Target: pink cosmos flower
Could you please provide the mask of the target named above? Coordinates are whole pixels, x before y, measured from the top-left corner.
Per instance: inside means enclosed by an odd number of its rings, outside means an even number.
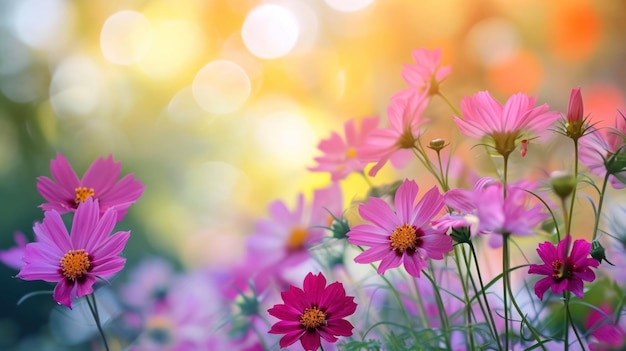
[[[71,308],[73,299],[93,293],[93,285],[98,277],[106,278],[121,270],[124,266],[126,259],[119,256],[125,245],[130,235],[130,231],[120,232],[110,235],[115,225],[117,212],[111,209],[107,211],[100,217],[99,201],[88,198],[79,205],[73,218],[72,226],[69,235],[60,214],[56,210],[45,211],[43,222],[34,224],[35,241],[26,245],[23,258],[25,264],[16,276],[24,280],[41,280],[57,283],[53,296],[55,301]]]
[[[499,103],[486,91],[481,91],[470,97],[465,97],[460,104],[464,118],[455,116],[455,121],[463,134],[481,140],[485,138],[493,143],[495,149],[500,155],[507,157],[516,147],[521,140],[530,138],[529,134],[541,135],[559,116],[557,112],[548,111],[549,106],[545,104],[535,107],[535,98],[522,93],[518,93],[511,96],[503,106]]]
[[[284,303],[275,305],[268,310],[269,314],[281,320],[272,326],[269,333],[274,334],[284,334],[279,343],[281,348],[285,348],[299,340],[304,350],[316,350],[320,348],[322,338],[329,342],[334,342],[338,340],[337,336],[352,336],[353,325],[344,318],[354,313],[357,305],[352,296],[347,296],[342,284],[338,281],[326,286],[326,279],[322,273],[315,275],[309,272],[304,280],[303,289],[292,286],[288,290],[281,293]]]
[[[409,274],[419,278],[421,269],[428,265],[426,259],[444,259],[444,254],[452,250],[452,239],[445,234],[445,230],[435,229],[430,226],[431,221],[443,208],[443,197],[435,186],[429,190],[419,202],[414,204],[420,187],[413,181],[405,180],[398,189],[395,196],[395,212],[383,199],[371,197],[368,202],[359,207],[360,216],[373,224],[360,224],[352,227],[348,234],[348,241],[354,245],[365,245],[371,247],[355,257],[354,261],[358,263],[370,263],[381,260],[377,272],[382,275],[388,269],[397,267],[403,264]]]
[[[589,267],[597,268],[599,264],[598,261],[590,257],[591,244],[585,240],[579,239],[574,242],[571,253],[568,253],[572,238],[569,234],[559,242],[556,248],[553,244],[547,241],[538,246],[537,251],[544,264],[531,264],[528,273],[545,275],[546,277],[538,281],[535,285],[534,290],[536,295],[542,300],[545,293],[550,287],[553,293],[560,293],[566,290],[570,291],[578,297],[582,299],[584,295],[583,288],[583,281],[592,282],[595,278],[595,274]]]
[[[418,137],[420,134],[420,126],[427,120],[421,116],[428,103],[425,92],[420,92],[414,89],[405,89],[397,94],[392,98],[387,111],[387,116],[391,126],[387,128],[380,128],[373,131],[368,135],[363,145],[357,149],[357,157],[363,161],[372,162],[377,162],[375,166],[369,171],[369,176],[375,176],[388,160],[392,159],[392,157],[400,155],[401,159],[396,159],[396,164],[399,165],[406,163],[411,153],[400,153],[403,151],[414,148]]]
[[[604,304],[599,308],[605,313],[603,314],[593,308],[585,320],[585,325],[588,330],[591,330],[590,336],[593,340],[589,345],[591,351],[599,351],[622,350],[626,342],[626,333],[621,325],[615,323],[613,318],[607,318],[604,314],[611,316],[613,309],[609,304]]]
[[[589,167],[590,172],[600,177],[604,177],[610,171],[609,181],[613,188],[618,189],[626,188],[626,117],[620,113],[615,120],[615,127],[600,130],[592,127],[590,128],[590,133],[580,140],[580,152],[579,156],[580,162]]]
[[[99,200],[101,215],[110,208],[115,208],[117,212],[117,220],[121,221],[125,215],[128,207],[136,201],[142,194],[144,187],[139,181],[134,179],[133,174],[129,174],[117,181],[120,174],[121,163],[114,161],[111,155],[107,158],[99,158],[94,161],[84,174],[83,178],[79,179],[69,163],[61,153],[57,153],[57,157],[49,163],[53,179],[43,176],[37,178],[37,188],[40,193],[48,202],[40,206],[44,211],[55,210],[61,214],[75,211],[79,204],[92,197]]]
[[[412,55],[416,65],[405,64],[401,74],[406,83],[411,87],[426,91],[429,96],[439,93],[439,84],[451,73],[451,66],[441,66],[441,49],[428,50],[423,48],[413,50]]]
[[[276,201],[269,205],[269,219],[261,219],[256,224],[256,232],[246,239],[247,262],[255,262],[251,267],[258,271],[264,270],[263,274],[269,275],[278,274],[290,268],[303,263],[311,257],[310,248],[320,243],[325,234],[324,227],[328,227],[332,219],[329,212],[336,216],[341,217],[343,203],[340,184],[334,183],[328,187],[316,190],[313,195],[313,201],[305,206],[304,194],[299,194],[295,209],[289,210],[283,201]]]
[[[357,158],[356,150],[361,146],[370,132],[377,128],[378,121],[378,117],[364,118],[361,122],[361,127],[359,132],[356,126],[356,120],[352,119],[344,123],[345,142],[338,133],[333,132],[329,138],[322,140],[317,147],[325,154],[323,155],[314,159],[319,165],[308,169],[315,172],[329,172],[333,182],[343,179],[349,174],[353,172],[362,172],[367,163]]]
[[[509,184],[507,188],[507,198],[503,197],[503,184],[496,179],[485,177],[475,183],[473,190],[457,189],[452,189],[445,194],[445,204],[456,211],[450,215],[446,214],[435,223],[435,227],[445,229],[452,227],[470,227],[472,234],[482,234],[497,233],[490,236],[489,243],[491,247],[500,247],[502,243],[502,236],[497,234],[507,233],[512,235],[529,236],[534,234],[534,228],[549,216],[543,209],[542,204],[532,204],[533,197],[525,191],[537,188],[537,184],[524,180]]]
[[[12,268],[19,270],[24,266],[23,257],[25,247],[28,242],[25,235],[20,232],[14,232],[14,238],[16,246],[9,248],[10,249],[0,251],[0,262]]]

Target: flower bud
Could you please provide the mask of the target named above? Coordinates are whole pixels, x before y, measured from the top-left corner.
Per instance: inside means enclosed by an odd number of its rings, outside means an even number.
[[[430,141],[428,147],[436,151],[439,151],[444,148],[448,144],[445,144],[445,140],[441,138],[437,138]]]
[[[564,199],[570,195],[573,191],[576,186],[576,177],[572,174],[568,172],[560,171],[556,171],[551,174],[549,182],[552,189],[560,198]]]
[[[584,113],[582,97],[580,87],[578,87],[571,90],[567,113],[566,117],[569,124],[579,124],[583,121],[584,117],[583,113]]]
[[[451,230],[450,237],[457,243],[470,243],[470,239],[471,235],[469,227],[460,227],[458,228],[452,228]]]
[[[350,231],[350,227],[347,220],[335,217],[331,225],[330,229],[332,233],[332,237],[335,238],[340,239],[344,239],[347,237],[347,233]]]
[[[601,264],[603,259],[604,260],[609,264],[613,266],[615,265],[611,263],[611,262],[607,260],[605,254],[605,250],[599,241],[595,240],[593,241],[592,242],[592,248],[590,253],[591,257],[595,259]]]

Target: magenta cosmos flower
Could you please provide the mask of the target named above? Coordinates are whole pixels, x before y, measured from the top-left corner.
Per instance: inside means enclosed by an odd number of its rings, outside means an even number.
[[[332,182],[343,179],[352,172],[362,172],[367,163],[357,158],[356,150],[361,146],[369,133],[377,127],[378,123],[378,117],[361,119],[360,130],[357,131],[356,120],[352,119],[348,121],[344,124],[345,141],[338,133],[333,132],[329,138],[321,141],[317,147],[325,154],[314,159],[319,164],[315,167],[309,168],[309,170],[319,172],[330,172]]]
[[[53,179],[44,176],[38,177],[37,188],[40,193],[48,202],[40,206],[44,211],[55,210],[61,214],[75,211],[79,204],[92,197],[99,200],[101,214],[110,208],[115,208],[118,213],[117,220],[121,221],[125,215],[128,207],[136,201],[142,194],[144,187],[139,180],[134,179],[133,174],[129,174],[118,181],[122,163],[114,161],[111,155],[107,158],[99,158],[93,162],[80,180],[69,163],[61,153],[57,153],[57,157],[49,163]]]
[[[23,259],[24,249],[28,242],[26,236],[21,232],[14,232],[14,238],[16,245],[6,250],[0,250],[0,262],[8,266],[17,270],[21,269],[24,264]]]
[[[281,293],[284,303],[275,305],[268,310],[269,314],[281,320],[272,326],[269,333],[274,334],[284,334],[279,343],[281,348],[287,347],[299,340],[304,350],[316,350],[320,348],[321,342],[320,337],[329,342],[334,342],[338,340],[337,336],[352,336],[353,325],[344,318],[354,313],[357,305],[352,296],[347,296],[342,284],[338,281],[326,286],[326,279],[322,273],[315,275],[310,273],[304,278],[303,289],[292,286],[288,290]]]
[[[592,282],[595,278],[595,274],[589,267],[598,267],[599,263],[596,259],[589,257],[591,248],[591,244],[581,239],[574,241],[572,251],[568,255],[568,251],[572,240],[569,234],[559,242],[556,248],[553,244],[547,241],[538,245],[537,251],[544,264],[534,264],[530,265],[528,274],[538,274],[547,276],[536,283],[534,289],[537,296],[542,300],[545,292],[551,287],[553,293],[560,293],[566,290],[570,291],[578,297],[582,299],[584,295],[583,290],[583,281]]]
[[[394,268],[403,264],[409,274],[416,277],[420,276],[421,269],[428,265],[426,259],[444,259],[444,254],[452,250],[452,239],[445,234],[445,230],[438,230],[431,227],[431,221],[441,210],[444,204],[443,197],[435,186],[429,190],[419,202],[415,204],[416,199],[419,189],[417,184],[413,181],[405,180],[398,189],[395,196],[395,211],[383,200],[379,198],[372,198],[366,203],[359,206],[359,212],[363,219],[373,224],[360,224],[353,227],[347,235],[350,243],[356,245],[365,245],[371,247],[355,257],[354,261],[358,263],[370,263],[381,260],[378,270],[378,274],[383,274],[387,269]]]
[[[428,120],[423,118],[422,114],[428,103],[425,92],[420,92],[414,89],[405,89],[392,97],[390,104],[387,111],[387,117],[390,123],[389,128],[379,128],[369,133],[364,144],[357,149],[357,157],[364,161],[377,163],[367,174],[374,177],[389,159],[397,165],[403,164],[410,157],[410,153],[401,153],[415,147],[415,144],[420,134],[420,126]],[[400,159],[396,158],[400,155]],[[392,158],[396,156],[395,160]]]
[[[416,65],[405,64],[401,73],[404,80],[409,86],[426,91],[429,96],[439,94],[439,84],[451,73],[451,66],[441,66],[441,51],[439,48],[432,50],[422,48],[413,50],[412,55]]]
[[[75,298],[87,295],[93,292],[93,285],[98,277],[106,278],[121,270],[124,266],[126,259],[119,257],[130,235],[130,231],[120,232],[110,235],[116,223],[116,210],[107,210],[101,218],[98,201],[89,198],[79,205],[73,218],[72,226],[69,235],[60,214],[54,210],[46,211],[42,223],[36,223],[33,229],[35,234],[35,241],[26,245],[23,258],[25,264],[16,276],[24,280],[40,280],[57,283],[53,296],[55,301],[71,308],[72,302]]]
[[[486,138],[500,155],[507,157],[522,140],[531,138],[533,134],[542,135],[554,121],[559,118],[559,113],[548,111],[549,106],[545,104],[535,107],[535,98],[522,93],[518,93],[511,96],[503,106],[499,103],[486,91],[481,91],[470,97],[465,97],[461,102],[461,107],[464,119],[455,115],[455,121],[462,133],[470,137],[482,140]]]

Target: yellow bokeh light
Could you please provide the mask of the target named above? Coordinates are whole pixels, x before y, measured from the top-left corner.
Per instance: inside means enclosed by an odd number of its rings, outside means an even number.
[[[103,25],[100,37],[100,44],[103,55],[109,61],[114,64],[127,65],[139,62],[147,53],[150,48],[152,37],[152,28],[150,23],[144,15],[138,12],[129,10],[125,10],[116,13],[109,17]]]
[[[343,12],[355,12],[363,9],[370,5],[374,0],[324,0],[328,5],[335,10]]]
[[[225,60],[217,60],[206,65],[199,71],[194,80],[192,86],[193,95],[199,105],[206,111],[217,114],[224,114],[233,112],[240,108],[246,101],[250,95],[251,87],[250,80],[244,70],[238,65],[233,62]]]

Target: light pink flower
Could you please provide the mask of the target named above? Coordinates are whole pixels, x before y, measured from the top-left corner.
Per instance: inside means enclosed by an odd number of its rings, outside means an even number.
[[[25,247],[28,241],[23,233],[19,232],[14,232],[14,238],[16,245],[6,250],[0,251],[0,262],[12,268],[19,270],[24,266],[23,257]]]
[[[312,202],[306,206],[303,193],[298,196],[296,206],[293,210],[289,210],[283,201],[276,201],[269,205],[269,214],[270,218],[257,221],[255,233],[247,238],[246,243],[248,262],[254,262],[253,270],[270,269],[264,274],[275,274],[304,262],[311,257],[310,248],[320,243],[325,234],[325,228],[330,225],[332,218],[328,211],[339,218],[343,207],[341,189],[337,183],[333,183],[331,186],[314,191]]]
[[[357,306],[352,296],[347,296],[342,284],[338,281],[326,286],[326,279],[322,273],[315,275],[310,273],[304,278],[303,289],[292,286],[288,290],[281,293],[284,303],[275,305],[268,310],[269,314],[281,320],[271,327],[269,334],[285,334],[280,340],[279,344],[282,349],[299,340],[304,350],[319,350],[322,338],[329,342],[334,342],[338,340],[337,336],[352,336],[353,325],[345,319],[354,313]]]
[[[90,198],[98,199],[101,213],[113,207],[117,212],[117,220],[121,221],[125,215],[128,207],[135,202],[142,194],[144,187],[139,181],[134,179],[133,174],[129,174],[118,181],[122,163],[114,161],[111,155],[107,158],[99,158],[94,161],[80,180],[69,163],[61,153],[57,153],[57,157],[49,163],[53,179],[43,176],[37,178],[37,188],[40,193],[48,202],[40,206],[44,211],[55,210],[61,214],[75,211],[79,204]]]
[[[357,148],[357,157],[362,160],[369,162],[376,162],[376,164],[369,172],[369,176],[375,176],[388,160],[406,149],[411,149],[415,147],[415,144],[420,134],[420,126],[427,121],[422,114],[428,102],[424,92],[420,92],[414,89],[406,89],[392,97],[387,113],[387,117],[390,123],[389,128],[380,128],[373,131],[367,137],[365,142],[361,147]],[[398,164],[406,163],[406,156],[411,154],[403,153],[403,158]]]
[[[615,120],[615,127],[603,129],[589,128],[591,132],[579,141],[580,147],[579,159],[581,163],[589,167],[590,172],[600,177],[604,177],[608,170],[609,174],[609,181],[613,188],[620,189],[626,187],[626,117],[620,113]]]
[[[574,241],[571,253],[568,252],[572,239],[569,233],[564,239],[559,242],[556,248],[552,243],[547,241],[538,245],[537,252],[544,264],[531,264],[528,271],[529,274],[538,274],[547,276],[536,282],[534,289],[536,295],[542,300],[545,292],[549,289],[556,294],[566,291],[570,291],[579,298],[583,298],[584,294],[583,287],[583,281],[592,282],[595,278],[595,274],[590,268],[595,268],[599,265],[598,261],[590,257],[591,244],[586,241],[581,239]]]
[[[507,233],[513,235],[527,236],[535,234],[534,228],[549,216],[544,212],[542,204],[535,204],[531,203],[532,196],[525,191],[534,189],[538,186],[532,182],[523,180],[519,182],[508,184],[507,189],[507,197],[504,199],[502,183],[492,178],[485,177],[479,180],[471,191],[463,189],[452,189],[445,194],[445,204],[456,211],[452,214],[444,216],[434,223],[436,227],[446,229],[450,227],[461,227],[466,226],[470,227],[473,234],[482,234],[495,233],[490,236],[489,244],[493,247],[498,247],[502,245],[502,236],[497,234]]]
[[[409,274],[419,278],[421,269],[427,265],[427,259],[444,259],[444,254],[452,250],[452,239],[446,235],[444,230],[433,229],[430,225],[432,219],[443,209],[443,197],[435,186],[429,190],[419,202],[415,204],[419,188],[414,181],[405,180],[397,190],[394,201],[395,211],[382,199],[373,197],[367,203],[360,205],[359,212],[363,219],[372,223],[353,226],[348,234],[348,241],[354,245],[371,246],[353,260],[358,263],[370,263],[381,260],[377,273],[382,274],[388,269],[397,267],[403,264]]]
[[[492,143],[494,148],[500,155],[507,157],[517,146],[522,139],[531,139],[531,134],[542,135],[553,122],[559,117],[559,113],[548,111],[549,107],[545,104],[535,107],[535,98],[522,93],[518,93],[511,96],[503,106],[499,103],[486,91],[481,91],[470,97],[465,97],[461,103],[463,118],[455,116],[455,121],[463,134],[481,140],[485,138]]]
[[[45,211],[43,222],[34,224],[35,241],[26,245],[23,259],[25,264],[16,276],[24,280],[41,280],[57,283],[53,296],[55,301],[71,308],[72,302],[75,298],[84,296],[93,292],[93,285],[98,277],[106,278],[123,269],[126,259],[119,256],[124,247],[130,235],[130,231],[111,233],[115,225],[117,212],[112,209],[107,211],[100,218],[100,211],[98,201],[88,198],[79,205],[73,218],[71,230],[69,234],[59,213],[55,210]]]
[[[441,66],[441,49],[430,50],[423,48],[413,50],[412,55],[416,65],[405,64],[401,74],[406,83],[410,86],[427,92],[429,96],[439,93],[439,84],[451,73],[451,66]]]
[[[308,169],[315,172],[330,172],[332,182],[345,178],[349,174],[353,172],[362,172],[367,163],[357,158],[356,150],[361,146],[370,132],[376,129],[378,122],[378,117],[362,118],[360,130],[357,130],[356,119],[351,119],[344,124],[345,141],[338,133],[333,132],[329,138],[322,140],[317,147],[325,154],[314,159],[319,164],[316,166]]]

